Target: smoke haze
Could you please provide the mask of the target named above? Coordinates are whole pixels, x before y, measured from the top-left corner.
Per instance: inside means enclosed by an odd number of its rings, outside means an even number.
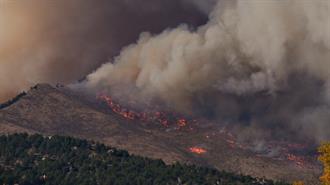
[[[132,99],[142,104],[155,101],[183,113],[198,116],[202,116],[231,125],[238,130],[243,140],[251,137],[284,139],[287,137],[308,138],[317,142],[330,139],[330,2],[326,0],[140,0],[101,0],[97,2],[90,0],[66,0],[48,1],[38,0],[22,1],[0,0],[0,100],[3,101],[36,83],[72,83],[87,76],[86,80],[78,85],[94,92],[105,91],[124,100]]]
[[[69,83],[83,78],[109,59],[118,54],[122,47],[136,40],[142,31],[157,33],[168,27],[175,27],[182,23],[187,23],[192,27],[205,23],[207,16],[196,7],[193,3],[175,0],[101,0],[96,2],[92,0],[60,0],[52,1],[36,0],[22,1],[0,0],[0,102],[35,84],[44,82],[51,83]]]
[[[299,138],[309,138],[317,142],[330,138],[330,2],[326,0],[288,0],[284,1],[272,0],[219,0],[221,1],[194,2],[202,12],[207,12],[213,7],[207,23],[196,30],[192,30],[190,26],[182,25],[174,29],[167,29],[160,34],[142,33],[137,42],[124,48],[118,56],[88,76],[85,84],[89,89],[106,90],[112,94],[120,94],[125,95],[134,92],[134,99],[146,101],[151,98],[158,98],[177,110],[190,114],[206,116],[210,118],[233,124],[239,123],[242,137],[249,137],[257,133],[262,137],[274,137],[280,139],[293,135]]]

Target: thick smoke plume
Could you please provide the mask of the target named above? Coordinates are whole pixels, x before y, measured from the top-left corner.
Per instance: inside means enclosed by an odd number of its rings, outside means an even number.
[[[109,59],[118,54],[122,47],[135,41],[142,31],[157,33],[168,27],[175,27],[180,24],[186,22],[193,27],[197,25],[204,24],[207,19],[207,15],[199,10],[194,4],[181,0],[100,0],[96,2],[92,0],[32,0],[26,1],[0,0],[0,102],[35,84],[44,82],[51,83],[69,83],[83,78]]]
[[[272,0],[220,0],[215,2],[207,24],[200,26],[197,30],[193,30],[188,26],[182,25],[174,29],[168,29],[159,34],[142,33],[137,43],[128,46],[121,51],[120,55],[88,76],[86,84],[89,88],[107,90],[111,93],[117,94],[127,92],[134,93],[135,98],[145,100],[151,97],[160,99],[179,111],[206,116],[228,123],[239,123],[238,129],[251,135],[257,133],[262,137],[272,136],[281,139],[293,135],[299,138],[308,138],[318,141],[330,138],[330,4],[328,0],[288,0],[284,1]],[[207,11],[213,1],[209,1],[205,4],[200,4],[200,8]]]

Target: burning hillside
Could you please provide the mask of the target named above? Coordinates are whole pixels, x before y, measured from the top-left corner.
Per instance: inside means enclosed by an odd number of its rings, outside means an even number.
[[[265,158],[269,158],[280,161],[287,161],[300,168],[312,168],[313,164],[316,159],[316,152],[312,153],[307,153],[312,149],[311,145],[305,144],[285,142],[283,141],[264,141],[261,147],[259,142],[256,144],[260,146],[243,141],[239,141],[237,134],[227,126],[223,126],[206,133],[206,137],[200,140],[201,145],[207,145],[208,141],[214,139],[223,139],[232,150],[240,150],[253,152],[257,156]],[[212,122],[212,120],[198,119],[189,119],[173,112],[151,111],[144,111],[140,112],[132,110],[127,107],[122,106],[114,101],[113,98],[104,94],[96,96],[98,100],[106,103],[112,111],[124,119],[129,120],[131,124],[145,123],[154,126],[158,125],[161,130],[177,132],[183,132],[187,134],[194,134],[194,130],[198,131],[204,127],[207,123],[206,122]],[[188,149],[190,152],[199,155],[207,153],[206,148],[194,146]],[[215,123],[208,123],[210,125],[220,125]]]
[[[162,159],[170,164],[178,161],[205,166],[211,166],[221,170],[250,175],[257,177],[266,177],[271,179],[291,181],[299,179],[308,182],[316,182],[320,172],[319,166],[305,151],[305,145],[282,143],[278,141],[272,142],[266,142],[262,145],[245,142],[247,140],[240,140],[239,135],[227,125],[219,124],[203,118],[196,118],[192,119],[182,114],[176,117],[171,116],[180,114],[171,113],[168,119],[172,122],[167,126],[162,125],[156,118],[149,119],[147,123],[138,119],[133,120],[113,111],[106,101],[98,99],[97,103],[91,100],[80,93],[65,87],[54,88],[48,85],[38,85],[29,91],[22,97],[9,106],[0,110],[0,130],[2,134],[21,132],[66,135],[95,140],[118,148],[127,149],[130,153],[153,158]],[[183,118],[188,121],[185,127],[180,127],[176,122]],[[302,158],[304,162],[303,167],[296,165],[295,157]],[[150,112],[142,109],[133,109],[135,113]],[[126,105],[120,108],[130,110]]]
[[[129,111],[107,100],[115,112],[129,118],[144,121],[156,121],[163,125],[175,125],[179,128],[187,128],[187,125],[196,124],[189,117],[206,119],[213,123],[224,123],[236,128],[242,140],[250,141],[253,136],[255,141],[274,139],[289,141],[297,140],[317,143],[330,139],[330,80],[330,43],[329,28],[330,6],[326,0],[305,1],[297,0],[280,1],[274,0],[206,0],[202,1],[172,0],[149,0],[127,1],[113,0],[96,3],[89,0],[83,3],[76,1],[69,3],[62,0],[51,3],[38,0],[33,3],[5,1],[0,5],[0,38],[1,42],[0,51],[0,71],[2,75],[0,82],[0,98],[4,99],[36,82],[63,83],[74,83],[73,88],[79,87],[93,93],[104,92],[110,96],[122,94],[121,101],[125,101],[125,96],[130,96],[139,104],[154,98],[168,107],[170,111],[133,111],[136,107]]]
[[[128,108],[126,108],[117,103],[116,104],[110,96],[103,95],[99,95],[98,94],[97,99],[103,101],[108,105],[111,110],[124,118],[131,120],[140,122],[153,123],[157,123],[165,127],[170,127],[176,126],[176,130],[190,125],[191,127],[190,123],[196,122],[196,120],[189,119],[189,120],[183,117],[180,117],[179,114],[168,112],[155,111],[153,112],[140,112],[134,111]]]
[[[225,123],[237,129],[242,140],[275,140],[295,142],[300,141],[317,144],[322,141],[330,139],[330,75],[330,43],[329,30],[326,25],[330,25],[330,4],[323,0],[307,1],[296,0],[282,1],[270,0],[266,1],[254,0],[216,0],[206,24],[193,29],[186,25],[172,29],[168,29],[157,35],[142,32],[138,41],[124,48],[119,55],[88,76],[82,86],[92,91],[99,92],[105,92],[111,96],[121,94],[121,101],[125,101],[126,97],[130,97],[139,104],[154,98],[169,107],[171,111],[211,120],[212,123]],[[168,121],[178,124],[178,119],[168,120],[162,114],[152,113],[146,117],[157,117],[165,126]],[[136,114],[123,109],[125,116],[136,116],[140,119],[145,119],[143,113]]]
[[[315,160],[315,146],[330,138],[330,3],[326,0],[134,0],[104,0],[96,3],[92,0],[74,1],[59,0],[52,2],[37,0],[31,2],[3,0],[0,5],[0,99],[5,99],[35,83],[65,83],[64,87],[53,88],[46,85],[30,90],[27,95],[3,105],[0,114],[0,131],[21,129],[28,132],[55,133],[87,137],[125,147],[152,157],[165,158],[169,161],[183,160],[233,171],[259,176],[267,175],[272,178],[284,177],[288,179],[298,178],[302,171],[306,178],[315,179],[319,170]]]

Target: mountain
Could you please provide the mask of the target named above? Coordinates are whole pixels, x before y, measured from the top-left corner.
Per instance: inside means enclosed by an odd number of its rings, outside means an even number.
[[[223,130],[223,128],[213,124],[195,125],[185,128],[180,128],[174,127],[165,129],[156,124],[147,124],[142,121],[126,119],[109,108],[106,103],[94,99],[73,91],[66,87],[56,87],[46,84],[40,84],[1,106],[0,115],[0,130],[1,134],[7,134],[20,132],[35,133],[40,133],[44,135],[61,135],[93,140],[121,149],[127,150],[129,153],[157,159],[162,159],[168,164],[178,162],[201,165],[239,174],[250,175],[256,177],[263,177],[274,180],[291,182],[297,180],[303,180],[308,184],[313,185],[318,184],[318,177],[321,172],[321,167],[316,161],[315,156],[308,157],[304,160],[293,153],[285,154],[285,158],[276,157],[251,150],[247,147],[237,144],[230,134]]]

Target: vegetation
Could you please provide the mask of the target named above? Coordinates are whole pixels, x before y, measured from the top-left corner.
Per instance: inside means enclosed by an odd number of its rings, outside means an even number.
[[[181,164],[166,165],[162,160],[153,160],[146,158],[130,155],[127,151],[119,150],[98,143],[67,137],[58,136],[46,137],[39,135],[16,134],[7,136],[0,136],[0,184],[41,185],[70,185],[74,184],[85,185],[158,185],[181,185],[179,184],[204,185],[210,184],[219,185],[288,185],[284,183],[278,183],[263,179],[257,179],[247,176],[242,176],[224,172],[220,172],[214,169]]]
[[[330,185],[330,143],[326,143],[322,145],[321,146],[319,149],[320,155],[319,160],[323,163],[324,167],[324,172],[320,179],[323,185]]]

